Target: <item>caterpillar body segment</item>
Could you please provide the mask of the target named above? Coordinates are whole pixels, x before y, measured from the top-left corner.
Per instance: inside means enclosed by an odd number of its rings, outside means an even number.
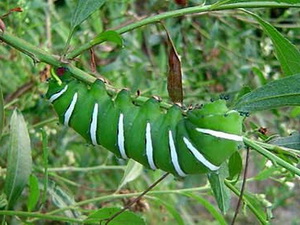
[[[64,74],[61,78],[61,84],[54,79],[50,81],[46,96],[52,103],[59,117],[60,122],[71,127],[90,143],[94,145],[101,145],[123,159],[131,158],[151,169],[160,169],[178,176],[185,176],[189,174],[205,173],[218,170],[219,166],[237,149],[240,139],[236,140],[230,139],[232,134],[240,138],[243,118],[235,111],[228,111],[224,101],[220,100],[206,104],[203,108],[190,111],[185,115],[180,107],[175,105],[166,111],[162,111],[158,101],[152,98],[140,106],[134,105],[130,97],[130,93],[125,90],[120,91],[114,100],[107,92],[104,83],[99,80],[88,86],[72,78],[69,74]],[[227,139],[222,137],[226,135]]]

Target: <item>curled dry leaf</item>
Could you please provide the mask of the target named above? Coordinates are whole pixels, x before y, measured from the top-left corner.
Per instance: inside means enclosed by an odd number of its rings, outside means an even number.
[[[23,9],[20,7],[15,7],[17,8],[10,9],[10,12],[23,12]]]
[[[180,58],[173,43],[169,34],[165,28],[168,38],[168,42],[169,48],[170,48],[168,57],[169,63],[168,79],[168,83],[167,87],[169,95],[171,99],[174,103],[178,103],[182,104],[183,100],[182,79],[181,63]]]

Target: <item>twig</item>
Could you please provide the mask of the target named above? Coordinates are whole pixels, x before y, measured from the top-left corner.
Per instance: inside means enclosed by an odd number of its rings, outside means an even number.
[[[105,224],[106,225],[118,216],[128,209],[138,201],[146,194],[152,189],[159,183],[166,178],[169,174],[170,173],[165,173],[163,176],[156,181],[144,191],[131,202],[127,205],[121,210],[113,215],[109,218],[104,221],[106,221]]]
[[[147,25],[159,22],[168,18],[178,17],[191,14],[212,11],[217,11],[234,9],[241,8],[283,8],[292,7],[299,8],[300,4],[296,3],[295,4],[283,3],[276,3],[271,1],[267,2],[261,1],[255,1],[253,2],[246,2],[230,4],[224,4],[216,5],[218,4],[208,5],[204,5],[189,7],[184,8],[155,15],[151,16],[145,18],[129,24],[121,28],[115,30],[117,33],[122,34],[138,28]],[[66,59],[74,59],[84,51],[89,49],[94,46],[104,42],[104,40],[100,40],[96,42],[89,41],[70,52],[66,55]]]
[[[232,220],[231,225],[234,225],[236,219],[239,212],[240,205],[242,201],[243,195],[245,188],[246,181],[247,177],[247,174],[249,162],[249,147],[247,147],[246,150],[247,150],[246,153],[246,158],[244,171],[242,185],[241,189],[240,194],[236,208],[234,216]]]

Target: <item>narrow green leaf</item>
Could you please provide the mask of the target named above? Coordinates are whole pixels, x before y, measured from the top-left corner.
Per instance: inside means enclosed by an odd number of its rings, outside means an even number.
[[[125,211],[112,220],[109,224],[112,225],[145,225],[145,221],[139,216],[130,211]],[[103,221],[103,222],[107,219],[108,219],[116,213],[118,213],[121,209],[116,207],[112,207],[110,208],[103,208],[95,212],[91,213],[85,221],[85,223],[89,224],[90,223],[97,223],[102,224],[101,221]]]
[[[295,106],[300,105],[300,84],[299,86],[300,78],[300,74],[290,76],[277,80],[271,82],[245,95],[238,99],[233,108],[239,111],[246,112],[251,112],[270,109],[286,106]]]
[[[4,208],[6,207],[8,202],[7,201],[6,195],[3,193],[1,193],[0,196],[0,210],[6,209]]]
[[[74,200],[73,196],[65,191],[60,187],[53,182],[50,182],[47,190],[51,197],[53,204],[57,206],[59,208],[64,208],[75,204],[75,200]],[[65,215],[71,218],[77,218],[81,215],[80,211],[73,209],[72,210],[68,210],[64,211]]]
[[[260,180],[260,181],[264,180],[269,179],[274,176],[275,172],[277,172],[281,169],[280,168],[272,166],[272,167],[261,170],[254,178],[256,180]]]
[[[2,89],[0,85],[0,140],[2,135],[4,124],[4,103]]]
[[[7,197],[8,201],[8,206],[7,208],[11,209],[14,205],[20,196],[24,188],[28,181],[29,177],[31,173],[32,165],[31,151],[30,140],[26,124],[23,117],[20,113],[15,110],[12,115],[10,123],[11,130],[10,141],[10,148],[8,153],[7,168],[7,174],[5,184],[5,193]]]
[[[211,214],[218,222],[219,225],[226,225],[228,224],[222,215],[216,209],[210,202],[203,198],[198,195],[197,195],[193,193],[182,193],[185,195],[196,200],[197,201],[207,209]]]
[[[259,22],[263,29],[271,39],[275,48],[276,54],[279,61],[281,65],[283,71],[285,75],[291,75],[295,74],[300,73],[300,53],[296,46],[294,45],[279,32],[269,23],[257,15],[251,12],[245,10],[243,11],[250,15],[254,18]]]
[[[118,192],[123,186],[129,182],[133,181],[134,180],[142,173],[143,167],[141,164],[135,161],[130,159],[127,165],[122,179],[118,188],[116,192]]]
[[[107,0],[78,0],[78,2],[72,18],[71,23],[71,30],[73,30],[85,20],[94,12],[100,8],[105,2]]]
[[[228,165],[229,175],[228,179],[232,180],[236,180],[237,181],[239,177],[242,170],[242,159],[239,152],[235,152],[229,159]]]
[[[157,197],[153,197],[153,196],[149,199],[156,201],[159,205],[163,205],[166,209],[166,211],[167,209],[172,216],[173,216],[177,223],[175,224],[180,225],[184,225],[185,223],[180,214],[178,210],[178,209],[174,208],[176,207],[176,205],[167,203],[164,198],[164,200],[163,200]]]
[[[263,212],[265,211],[259,206],[258,201],[254,198],[249,194],[244,193],[242,197],[244,205],[248,207],[258,220],[259,220],[260,224],[265,225],[269,225],[269,222],[267,221],[265,216]],[[241,193],[240,192],[237,188],[228,181],[225,180],[226,186],[239,197]],[[246,207],[245,208],[246,210]]]
[[[28,211],[33,211],[35,208],[37,203],[38,203],[40,195],[39,185],[38,183],[38,179],[35,175],[31,174],[30,176],[29,183],[29,193],[27,205]]]
[[[279,137],[271,140],[269,143],[275,145],[286,147],[288,148],[300,150],[300,134],[299,132],[295,132],[291,135],[286,137]]]
[[[254,68],[253,66],[252,71],[254,74],[255,75],[257,76],[259,80],[261,85],[265,85],[267,83],[267,79],[265,78],[263,73],[259,68],[255,67]]]
[[[248,204],[251,204],[255,210],[257,215],[261,216],[259,217],[265,219],[267,222],[267,218],[265,213],[263,212],[265,212],[265,208],[263,207],[262,203],[254,194],[250,193],[244,193],[243,198],[247,200]],[[246,202],[246,206],[248,206],[247,204]]]
[[[112,42],[116,44],[121,47],[123,46],[123,40],[120,34],[115,31],[109,30],[110,31],[105,31],[96,36],[91,42],[92,45],[95,45],[97,43],[101,43],[107,41]]]
[[[42,142],[43,158],[44,175],[43,188],[43,193],[41,199],[41,205],[45,204],[47,196],[48,182],[48,156],[49,152],[48,147],[48,142],[47,135],[44,129],[41,129],[42,138]]]
[[[216,200],[219,208],[222,212],[224,214],[226,213],[230,206],[230,200],[231,198],[230,191],[226,186],[224,182],[224,181],[228,176],[228,170],[227,166],[223,163],[221,166],[221,167],[218,172],[219,173],[212,173],[208,174],[208,179],[209,181]]]

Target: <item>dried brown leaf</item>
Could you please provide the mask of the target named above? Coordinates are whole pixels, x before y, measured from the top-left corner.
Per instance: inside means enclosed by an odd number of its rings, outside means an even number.
[[[169,49],[170,47],[168,58],[169,64],[168,79],[168,83],[167,87],[169,95],[171,99],[174,103],[178,103],[182,104],[183,100],[182,78],[181,63],[180,58],[172,41],[168,32],[165,27],[165,29],[167,33],[168,41]]]
[[[188,0],[174,0],[176,4],[183,6],[186,6],[188,2]]]

